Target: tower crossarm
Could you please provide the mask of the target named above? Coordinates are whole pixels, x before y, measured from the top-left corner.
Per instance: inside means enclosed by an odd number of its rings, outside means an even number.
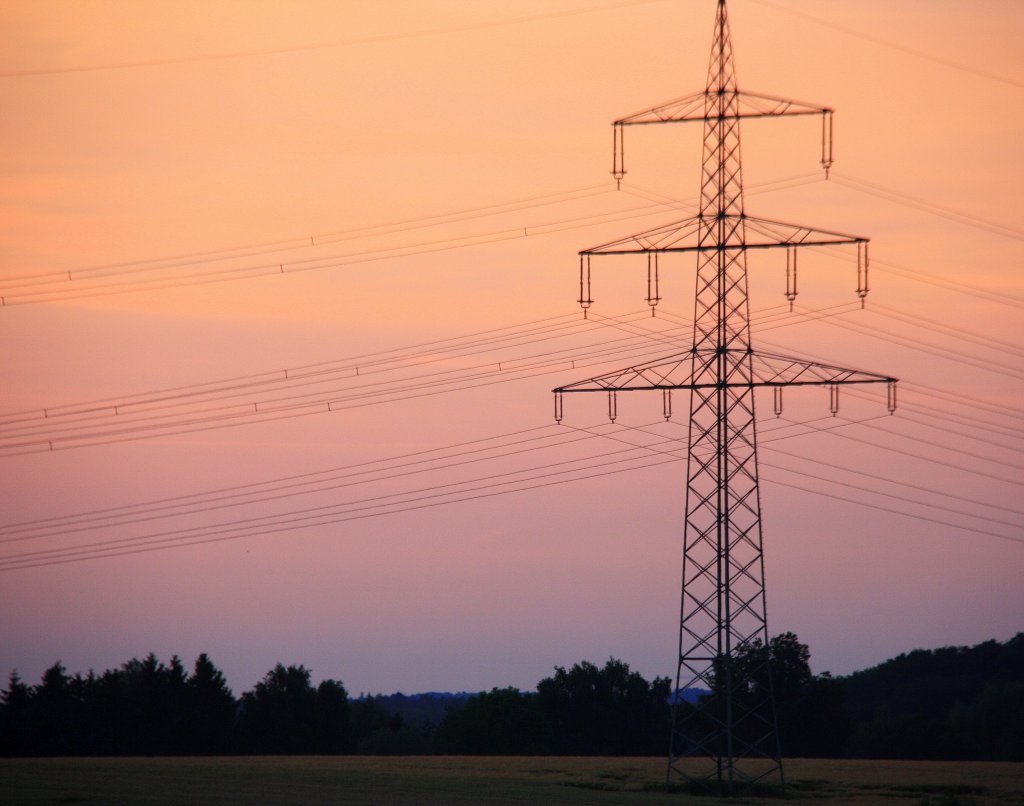
[[[740,214],[728,214],[720,216],[695,216],[579,251],[581,256],[669,252],[709,252],[790,247],[868,244],[869,238]],[[721,221],[725,230],[732,231],[743,225],[746,230],[745,240],[720,243],[709,242],[705,235],[717,221]]]
[[[702,252],[701,260],[713,260],[715,252],[734,261],[735,256],[749,250],[787,248],[786,275],[786,296],[791,308],[797,295],[796,278],[797,265],[796,250],[801,247],[854,246],[857,252],[857,294],[863,307],[868,291],[869,239],[865,237],[739,214],[722,213],[718,215],[704,214],[676,221],[642,232],[579,251],[580,261],[580,303],[585,313],[591,304],[591,258],[596,256],[648,254],[648,301],[652,308],[659,301],[657,255],[662,253]],[[742,233],[742,237],[713,237],[722,233]]]
[[[826,106],[759,93],[746,92],[729,85],[712,86],[708,88],[623,117],[613,121],[613,167],[611,172],[618,184],[625,175],[624,130],[627,126],[648,125],[668,123],[700,122],[721,124],[742,119],[818,115],[822,117],[821,146],[821,163],[827,176],[833,161],[833,109]]]
[[[743,350],[690,350],[559,387],[552,391],[557,395],[580,392],[639,391],[683,389],[688,390],[719,388],[725,389],[792,386],[831,386],[849,384],[897,383],[896,379],[886,375],[810,361],[800,358]],[[716,362],[723,353],[727,364],[744,362],[749,357],[749,372],[717,380],[708,380],[704,368]]]
[[[765,94],[726,89],[720,93],[726,96],[726,107],[734,111],[723,114],[709,114],[707,110],[718,105],[719,92],[715,90],[700,91],[615,120],[612,125],[616,127],[667,123],[789,116],[800,115],[816,115],[829,116],[834,113],[833,108]]]

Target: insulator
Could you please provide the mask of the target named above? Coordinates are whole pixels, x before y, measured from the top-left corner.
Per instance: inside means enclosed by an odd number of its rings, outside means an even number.
[[[788,246],[786,252],[787,259],[786,268],[786,291],[785,295],[790,304],[790,311],[793,311],[793,304],[797,294],[797,247],[793,246]]]
[[[617,403],[615,390],[610,390],[608,394],[608,412],[610,421],[614,423],[617,416]]]
[[[671,389],[663,389],[663,414],[666,421],[670,420],[672,416],[672,412]]]
[[[646,300],[652,311],[652,317],[655,313],[655,308],[660,301],[658,263],[658,253],[650,251],[647,255],[647,295]]]
[[[857,271],[857,294],[861,301],[862,308],[865,307],[865,301],[869,290],[868,281],[869,258],[868,247],[868,241],[858,242]]]
[[[554,396],[554,414],[556,422],[560,424],[563,418],[563,393],[560,391],[555,391]]]
[[[833,163],[833,110],[824,110],[822,118],[822,150],[821,163],[824,169],[827,180],[829,174],[829,170]]]
[[[893,414],[897,406],[896,381],[890,381],[887,385],[887,406],[889,414]]]
[[[580,296],[578,301],[584,312],[584,316],[586,319],[587,309],[594,303],[591,298],[590,279],[590,256],[580,254]]]
[[[778,386],[773,387],[773,407],[774,413],[777,418],[780,417],[783,411],[783,388]]]
[[[621,123],[617,122],[613,124],[613,168],[611,172],[615,181],[618,189],[621,185],[621,181],[626,172],[624,165],[624,127]]]
[[[837,384],[829,384],[830,400],[830,411],[833,417],[836,416],[839,409],[839,388]]]

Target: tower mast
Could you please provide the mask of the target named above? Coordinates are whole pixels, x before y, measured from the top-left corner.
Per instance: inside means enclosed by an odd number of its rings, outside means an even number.
[[[690,391],[684,542],[678,653],[668,776],[712,783],[726,791],[757,781],[784,783],[780,745],[770,677],[758,472],[755,388],[773,386],[778,410],[783,386],[829,385],[835,401],[839,384],[888,383],[890,412],[895,407],[894,378],[752,350],[746,256],[751,249],[787,249],[787,300],[795,297],[796,250],[803,246],[848,245],[857,249],[857,294],[863,302],[867,292],[867,238],[747,216],[744,208],[739,125],[743,118],[820,114],[822,121],[822,163],[826,172],[832,163],[832,109],[738,89],[725,0],[718,0],[706,89],[614,121],[613,174],[618,183],[624,178],[624,130],[626,126],[695,121],[704,123],[699,215],[580,252],[580,305],[590,308],[590,265],[592,257],[613,254],[646,254],[648,262],[648,302],[653,308],[659,300],[657,256],[670,252],[697,252],[693,338],[690,350],[555,389],[557,418],[561,418],[564,393],[607,392],[612,412],[617,391],[662,390],[669,418],[671,390]]]

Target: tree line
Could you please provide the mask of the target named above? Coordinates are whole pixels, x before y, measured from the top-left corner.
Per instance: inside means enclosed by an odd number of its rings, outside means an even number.
[[[200,654],[189,673],[176,655],[166,665],[153,654],[99,674],[70,675],[60,662],[47,669],[38,685],[26,685],[14,671],[0,697],[0,755],[46,756],[63,755],[381,754],[442,754],[663,755],[668,752],[672,694],[669,678],[647,679],[614,657],[601,666],[585,661],[556,670],[529,693],[510,687],[436,701],[447,703],[434,719],[409,718],[390,705],[417,706],[416,698],[350,697],[339,679],[314,684],[306,667],[277,665],[251,690],[236,698],[207,654]],[[734,662],[753,670],[746,695],[760,697],[771,676],[784,756],[1024,760],[1024,632],[1007,642],[909,653],[848,677],[811,674],[809,648],[790,632],[742,651]],[[691,708],[694,697],[715,698],[713,689],[679,700],[677,708]]]

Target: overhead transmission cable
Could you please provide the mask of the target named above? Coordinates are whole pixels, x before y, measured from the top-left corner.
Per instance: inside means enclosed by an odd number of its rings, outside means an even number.
[[[950,221],[963,224],[994,234],[1024,242],[1024,229],[988,219],[947,206],[937,204],[885,186],[832,171],[829,180],[856,191],[891,201],[938,216]]]
[[[993,81],[1024,89],[1024,81],[1017,78],[978,68],[938,55],[907,46],[898,42],[882,38],[872,34],[854,29],[815,15],[806,13],[769,0],[751,0],[756,3],[790,15],[804,19],[824,27],[839,31],[850,36],[857,38],[953,69],[969,73]]]
[[[969,512],[939,503],[922,501],[905,496],[877,490],[842,481],[841,486],[847,489],[856,489],[874,495],[878,495],[903,502],[940,510],[1011,528],[1018,528],[1020,523]],[[859,471],[808,457],[780,451],[785,454],[802,460],[810,464],[818,465],[883,482],[887,484],[902,486],[942,497],[944,501],[955,497],[939,491],[932,490],[916,485],[910,485],[894,479],[887,479],[878,474]],[[759,460],[759,466],[769,467],[792,474],[840,485],[840,483],[825,479],[821,475]],[[872,419],[881,419],[887,415],[881,415],[867,420],[847,421],[847,424],[865,425]],[[968,503],[984,506],[989,504],[975,500],[960,498]],[[648,428],[625,427],[653,435]],[[1013,514],[1024,516],[1024,511],[1008,510]],[[681,428],[687,427],[678,423],[672,423]],[[613,438],[604,433],[605,438]]]
[[[916,328],[926,330],[1009,355],[1018,358],[1024,358],[1024,344],[1012,342],[943,322],[873,301],[865,310]]]
[[[944,435],[960,437],[1002,449],[1012,450],[1013,446],[1007,444],[1006,438],[1024,440],[1024,431],[987,427],[980,427],[974,423],[948,414],[934,413],[916,401],[900,406],[901,415],[900,419],[932,429],[941,431]],[[951,426],[957,426],[989,433],[1000,438],[990,438],[967,432]],[[850,396],[865,400],[869,399],[866,394],[849,389]],[[938,422],[942,425],[923,422],[921,418]],[[909,408],[909,412],[904,410]]]
[[[329,390],[328,396],[289,403],[279,403],[276,410],[260,409],[260,403],[249,402],[219,413],[207,411],[205,416],[197,418],[195,411],[186,411],[181,417],[160,430],[149,430],[144,426],[132,426],[128,423],[113,430],[81,432],[71,435],[85,441],[77,444],[104,444],[125,439],[152,436],[167,436],[250,422],[263,422],[354,407],[381,401],[380,394],[388,395],[384,400],[401,400],[506,382],[555,372],[564,366],[565,352],[553,358],[553,363],[545,365],[534,363],[519,370],[514,361],[495,362],[491,371],[469,372],[455,378],[450,376],[435,382],[406,377],[393,382],[402,386],[385,387],[380,393],[352,390],[341,396],[335,395],[341,390]],[[623,350],[607,349],[600,353],[592,350],[569,359],[570,366],[587,366],[583,361],[623,354]],[[49,443],[59,441],[39,438],[34,444],[36,450],[54,450],[62,446]],[[508,377],[487,380],[487,376],[508,373],[511,368],[519,372]],[[770,327],[785,326],[794,322],[781,322]],[[516,359],[520,361],[528,361],[538,357],[533,356]],[[32,447],[25,444],[18,446],[27,449]],[[458,381],[458,385],[450,385],[453,380]],[[679,319],[687,328],[689,323]],[[564,363],[558,364],[559,357]],[[171,431],[166,428],[178,428]]]
[[[116,397],[97,398],[79,402],[17,411],[0,414],[0,425],[18,421],[23,418],[58,417],[64,409],[71,409],[75,412],[130,404],[141,399],[148,402],[169,400],[203,392],[212,388],[220,390],[226,387],[243,386],[256,382],[301,376],[308,372],[332,368],[353,372],[358,370],[451,353],[479,345],[512,342],[517,345],[522,337],[561,331],[573,333],[593,327],[591,323],[574,313],[541,318],[498,328],[492,328],[452,337],[448,337],[334,359],[298,365],[281,369],[228,377],[212,381],[158,388],[151,391]],[[620,315],[625,317],[637,315],[637,311]]]
[[[318,494],[339,488],[333,483],[345,478],[344,487],[420,473],[434,473],[442,469],[517,456],[525,453],[555,448],[600,435],[600,429],[612,427],[607,422],[592,430],[590,437],[580,437],[553,424],[530,428],[454,444],[288,476],[124,505],[0,525],[0,544],[36,539],[96,528],[106,528],[155,519],[188,516],[217,509],[252,505],[283,497]],[[794,431],[789,425],[770,419],[765,421],[769,433]]]
[[[268,47],[206,54],[93,64],[16,69],[0,72],[1,79],[159,67],[270,56],[341,48],[455,34],[525,24],[534,22],[610,11],[664,1],[660,0],[620,0],[620,2],[520,16],[511,18],[437,27],[410,31],[361,36],[315,43]]]
[[[235,400],[238,396],[230,392],[219,396],[205,389],[199,391],[195,405],[189,400],[168,403],[158,398],[155,402],[141,397],[129,402],[113,402],[99,407],[91,406],[81,411],[73,408],[62,419],[47,409],[30,421],[24,418],[12,421],[3,432],[8,440],[42,434],[67,435],[85,428],[96,429],[93,423],[97,418],[126,421],[124,428],[131,424],[150,423],[158,427],[161,419],[179,417],[192,422],[198,417],[202,419],[233,419],[326,404],[333,410],[344,408],[350,403],[364,401],[378,402],[382,396],[399,396],[405,400],[408,393],[500,375],[513,375],[513,379],[541,374],[575,366],[588,366],[596,360],[613,356],[632,355],[642,348],[645,337],[642,333],[630,337],[606,340],[595,345],[565,348],[544,353],[493,360],[470,367],[441,370],[383,381],[372,381],[365,375],[351,373],[342,378],[331,375],[325,381],[347,380],[354,383],[345,388],[334,388],[295,395],[271,397],[197,409],[190,407],[218,401]],[[305,386],[305,376],[300,375],[291,383]],[[274,391],[279,381],[275,380],[269,391]],[[103,432],[90,431],[94,435],[109,435]],[[61,420],[69,420],[69,425],[62,427]],[[24,446],[7,443],[6,448]],[[467,357],[465,353],[454,358]],[[137,412],[132,408],[141,405]]]
[[[634,449],[661,454],[663,458],[610,471],[606,469],[619,464],[635,462],[636,458],[625,458],[577,468],[586,472],[596,468],[598,472],[581,476],[568,476],[565,471],[524,476],[536,468],[488,476],[481,479],[434,486],[396,494],[264,517],[217,524],[208,527],[137,536],[116,541],[99,541],[93,546],[65,546],[0,558],[0,571],[103,558],[252,537],[401,512],[501,495],[608,475],[613,472],[635,470],[680,460],[679,453],[661,450],[657,446],[641,445],[623,449],[630,454]],[[1014,542],[1024,542],[1018,538],[945,520],[867,503],[862,501],[784,482],[775,482],[786,486],[912,518]],[[461,486],[453,500],[438,490]],[[576,459],[547,465],[544,469],[587,461]],[[510,476],[521,477],[505,483],[494,480]],[[854,486],[874,495],[877,491]],[[959,512],[955,514],[973,517],[973,513]],[[908,501],[917,505],[925,505],[917,501]]]
[[[474,367],[443,370],[374,383],[342,362],[345,377],[313,375],[314,381],[308,381],[305,374],[286,371],[261,374],[271,378],[261,388],[274,391],[287,381],[292,387],[344,380],[349,382],[346,388],[320,389],[299,395],[241,399],[233,390],[252,391],[259,383],[205,383],[188,392],[183,386],[149,395],[139,394],[123,399],[106,399],[78,405],[70,404],[8,415],[0,431],[0,450],[13,454],[73,447],[69,441],[78,440],[80,444],[101,444],[114,437],[135,434],[168,437],[167,427],[188,426],[187,432],[204,429],[209,423],[237,424],[332,411],[388,400],[403,400],[429,393],[441,386],[441,392],[489,385],[486,379],[504,375],[491,382],[505,382],[593,364],[617,356],[636,356],[651,339],[667,338],[692,325],[684,320],[682,325],[660,333],[638,325],[651,320],[643,314],[631,314],[618,318],[598,317],[590,327],[610,326],[627,331],[629,338],[605,340],[593,345],[494,359]],[[530,329],[528,339],[519,338],[520,345],[539,340],[536,334],[544,328]],[[772,306],[760,320],[778,319],[780,306]],[[476,350],[464,351],[454,358],[476,354]],[[564,322],[554,322],[551,329],[564,329]],[[109,420],[120,424],[111,428],[100,424]],[[426,352],[428,364],[434,362],[431,352]],[[638,323],[627,328],[632,316]],[[794,325],[790,320],[774,326]],[[208,405],[219,400],[220,406]]]
[[[897,334],[877,326],[865,327],[859,324],[832,317],[828,323],[829,325],[874,338],[968,366],[1019,379],[1024,381],[1024,368],[990,359],[981,358],[966,352],[949,347],[937,348],[930,346],[928,342],[909,336]]]
[[[1024,307],[1024,298],[999,291],[995,291],[960,281],[938,276],[885,260],[881,260],[873,254],[871,264],[873,269],[880,268],[884,271],[910,280],[973,296],[1013,307]],[[960,223],[1005,235],[1015,238],[1024,238],[1024,230],[959,211],[922,201],[917,208],[938,215],[944,210],[951,215],[959,216]],[[899,191],[848,177],[848,181],[861,183],[863,192],[870,192],[870,187],[877,187],[887,195],[878,197],[900,204],[916,206],[911,200],[917,199]],[[667,208],[679,204],[671,196],[646,188],[639,188],[635,185],[628,186],[623,181],[623,190],[646,199],[663,201]],[[845,259],[849,258],[844,251],[835,247],[810,247],[813,251]]]
[[[139,552],[139,544],[149,548],[212,542],[311,527],[442,505],[457,501],[443,500],[446,495],[461,495],[457,502],[466,501],[609,475],[608,467],[634,462],[645,457],[627,457],[578,468],[584,471],[597,468],[597,473],[573,477],[564,465],[582,460],[554,463],[548,467],[561,466],[559,470],[525,476],[536,468],[493,475],[470,481],[436,485],[396,494],[256,518],[243,519],[213,525],[126,538],[131,541],[131,549],[114,546],[125,541],[103,541],[104,546],[81,547],[71,546],[36,552],[23,552],[23,557],[12,555],[0,560],[0,570],[10,570],[12,564],[26,561],[34,563],[45,554],[64,558],[102,551],[116,550],[118,554]],[[661,459],[637,465],[631,469],[640,469],[676,459]],[[441,489],[473,485],[464,490],[441,493]],[[524,476],[505,483],[493,480],[507,476]],[[378,511],[383,507],[401,507],[384,512]],[[501,488],[526,484],[509,489]]]
[[[3,288],[91,279],[95,276],[106,277],[137,274],[164,269],[207,264],[223,260],[272,254],[376,236],[398,234],[450,224],[565,203],[615,193],[606,182],[562,191],[550,192],[512,200],[453,210],[443,213],[415,217],[327,232],[206,250],[180,253],[159,257],[89,266],[73,269],[3,277]]]
[[[656,204],[617,212],[593,214],[530,226],[516,226],[461,236],[437,239],[398,246],[388,246],[352,252],[294,260],[287,263],[279,261],[191,272],[183,274],[107,283],[96,283],[80,290],[58,288],[37,290],[0,287],[0,307],[39,303],[68,301],[146,291],[170,289],[248,279],[338,268],[366,263],[442,252],[567,231],[604,223],[657,214]],[[67,276],[67,283],[76,284],[72,271]]]
[[[657,214],[664,205],[656,201],[644,206],[587,215],[525,226],[521,225],[449,238],[290,261],[273,260],[262,263],[136,279],[138,275],[253,256],[274,254],[287,249],[310,248],[344,240],[392,234],[514,212],[519,210],[574,201],[615,192],[604,184],[415,219],[396,223],[364,227],[332,235],[306,236],[246,246],[187,253],[176,256],[20,276],[0,281],[0,307],[72,300],[151,290],[160,290],[354,265],[380,260],[407,257],[560,232],[598,224]],[[805,181],[807,175],[767,181],[760,186],[765,193],[795,179]],[[96,282],[113,278],[113,283]]]
[[[966,395],[915,382],[911,380],[901,380],[900,384],[902,388],[909,389],[927,397],[933,397],[975,409],[981,409],[991,414],[1024,422],[1024,413],[1017,407],[995,403],[970,395]],[[1021,432],[1012,426],[983,419],[973,413],[970,425],[997,433],[1019,436]],[[679,317],[666,310],[661,317],[685,326],[686,320]],[[815,320],[832,318],[846,312],[842,307],[838,307],[828,316],[815,316]],[[773,349],[784,350],[791,349],[768,341],[762,343]],[[816,356],[806,355],[810,360],[822,360]],[[921,404],[923,408],[928,409],[927,404]],[[771,329],[761,327],[760,331]]]

